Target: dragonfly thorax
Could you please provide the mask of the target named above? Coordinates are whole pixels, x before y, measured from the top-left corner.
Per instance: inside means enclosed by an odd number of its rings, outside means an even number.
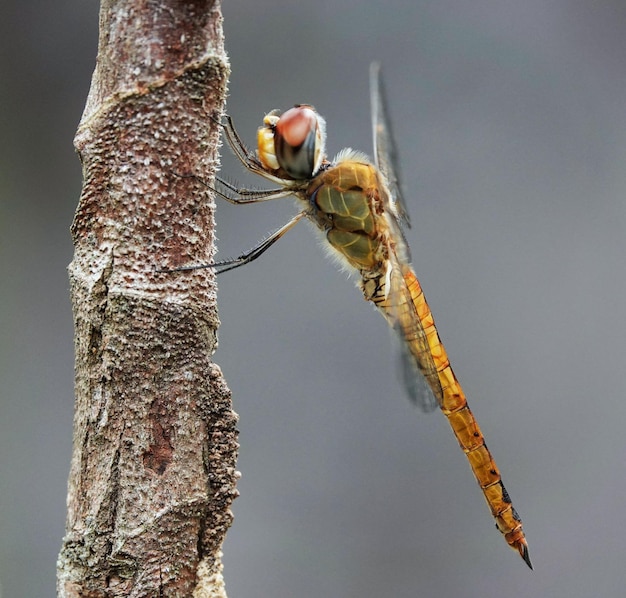
[[[288,180],[307,180],[314,176],[319,170],[322,165],[325,155],[325,121],[315,110],[311,105],[298,105],[282,114],[276,110],[270,112],[264,117],[263,126],[259,128],[257,138],[257,151],[258,157],[263,167],[280,178]]]
[[[325,234],[328,242],[348,264],[360,272],[378,270],[386,259],[387,233],[388,228],[382,213],[384,209],[383,189],[377,169],[361,153],[346,149],[333,164],[315,177],[305,192],[311,207],[311,217]]]

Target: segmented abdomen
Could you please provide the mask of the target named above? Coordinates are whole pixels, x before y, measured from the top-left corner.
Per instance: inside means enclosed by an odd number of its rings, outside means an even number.
[[[474,416],[469,408],[465,395],[452,369],[445,349],[438,335],[432,314],[416,276],[409,266],[403,266],[402,273],[404,280],[404,298],[390,299],[380,292],[371,298],[392,325],[399,329],[419,370],[424,374],[442,411],[446,416],[459,443],[466,455],[472,470],[489,506],[497,526],[510,546],[518,551],[528,566],[532,568],[521,520],[511,503],[510,498],[502,482],[499,470],[486,444],[482,433]],[[419,319],[421,325],[414,323],[415,313]],[[421,328],[426,335],[421,334]]]

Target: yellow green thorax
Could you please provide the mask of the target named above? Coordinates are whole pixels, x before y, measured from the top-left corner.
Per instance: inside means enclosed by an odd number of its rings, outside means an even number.
[[[307,191],[307,195],[310,199],[318,225],[325,231],[330,244],[346,258],[358,270],[377,267],[379,261],[380,237],[376,219],[376,210],[380,203],[379,191],[380,185],[375,167],[370,164],[353,161],[344,161],[321,173],[316,177]]]

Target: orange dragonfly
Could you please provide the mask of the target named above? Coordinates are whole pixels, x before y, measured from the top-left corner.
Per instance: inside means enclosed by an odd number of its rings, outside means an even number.
[[[532,570],[528,547],[520,519],[502,482],[499,471],[450,364],[419,282],[411,266],[409,249],[401,225],[410,226],[407,209],[401,194],[395,158],[395,150],[381,84],[379,65],[372,64],[370,78],[375,162],[359,151],[343,148],[331,162],[325,155],[325,120],[309,105],[297,105],[283,113],[275,110],[266,115],[258,132],[256,153],[248,150],[229,117],[222,126],[232,150],[246,169],[277,184],[277,189],[254,190],[237,187],[219,178],[217,194],[231,203],[248,204],[295,195],[302,210],[290,221],[249,252],[235,259],[207,265],[177,268],[176,271],[212,267],[220,273],[250,262],[257,258],[300,221],[306,218],[322,231],[333,253],[356,275],[365,299],[373,303],[400,338],[403,357],[403,370],[409,397],[426,413],[439,407],[447,418],[481,488],[498,528],[512,548],[516,550]]]

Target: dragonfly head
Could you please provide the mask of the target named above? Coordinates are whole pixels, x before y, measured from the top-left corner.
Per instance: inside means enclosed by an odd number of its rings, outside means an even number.
[[[258,148],[257,153],[262,165],[269,171],[282,171],[275,174],[282,177],[297,180],[306,180],[312,177],[320,168],[325,156],[325,120],[309,105],[297,105],[281,114],[279,110],[273,110],[264,117],[263,126],[259,128],[257,138]]]

